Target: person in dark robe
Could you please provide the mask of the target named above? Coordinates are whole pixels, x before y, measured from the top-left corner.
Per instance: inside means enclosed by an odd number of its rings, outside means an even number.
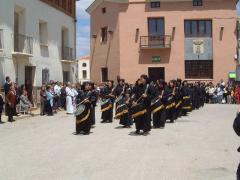
[[[4,102],[3,97],[0,93],[0,124],[4,123],[2,121],[2,115],[3,107],[5,103]]]
[[[102,119],[101,123],[112,123],[113,121],[113,109],[114,101],[115,97],[113,93],[114,89],[113,91],[113,82],[111,81],[110,80],[102,90],[101,93],[102,100],[107,101],[109,101],[108,106],[107,108],[103,109],[102,110]]]
[[[131,90],[128,84],[125,84],[124,93],[121,95],[123,96],[118,105],[121,106],[121,105],[125,105],[126,108],[123,113],[120,117],[120,119],[119,124],[123,125],[123,128],[130,128],[133,123],[130,114],[129,110],[131,106],[130,100],[131,94]]]
[[[155,90],[154,96],[155,96],[154,98],[159,100],[160,101],[161,101],[160,107],[156,107],[158,108],[152,110],[153,118],[153,128],[158,128],[163,129],[165,128],[166,118],[166,110],[164,106],[162,98],[163,98],[164,90],[165,86],[165,82],[162,80],[156,82],[154,90]]]
[[[139,104],[142,106],[143,106],[145,113],[138,116],[134,118],[134,121],[136,129],[136,134],[140,134],[140,131],[143,130],[143,135],[148,135],[151,130],[151,107],[150,109],[151,103],[151,98],[153,98],[152,87],[150,87],[148,77],[147,75],[141,75],[140,80],[139,80],[137,85],[133,102],[133,106],[135,106]],[[141,102],[138,102],[139,101]]]
[[[175,92],[174,82],[172,81],[170,81],[166,87],[165,86],[163,97],[166,110],[166,117],[167,121],[169,119],[171,123],[175,123],[174,122],[176,116],[175,107],[175,104],[176,106],[174,98]]]
[[[239,111],[235,119],[233,124],[233,128],[235,132],[239,137],[240,135],[240,113]],[[236,175],[237,175],[237,180],[240,180],[240,165],[239,163],[238,167]],[[238,149],[238,152],[240,152],[240,146]]]
[[[13,118],[15,110],[14,108],[16,107],[16,94],[14,86],[14,84],[11,84],[10,89],[7,94],[6,97],[7,113],[8,118],[8,122],[14,122],[15,120]]]
[[[186,116],[189,111],[190,111],[192,107],[191,106],[191,102],[190,89],[189,89],[187,81],[183,81],[182,88],[181,86],[182,101],[183,101],[182,104],[182,115]]]
[[[4,86],[4,90],[5,96],[5,98],[10,90],[11,82],[11,81],[10,77],[7,76],[6,79]],[[5,115],[8,116],[8,111],[9,113],[8,108],[9,107],[7,103],[5,105]]]
[[[91,91],[92,86],[90,82],[85,82],[83,85],[83,92],[82,92],[80,97],[79,98],[81,99],[80,103],[77,104],[77,111],[75,112],[78,112],[78,108],[80,108],[80,106],[84,106],[84,110],[82,113],[78,114],[76,114],[76,135],[79,134],[88,135],[90,134],[90,130],[92,125],[92,112],[91,108],[92,108],[91,98],[92,94],[92,89]]]
[[[181,87],[182,83],[181,79],[177,79],[175,89],[175,96],[174,96],[176,104],[175,109],[175,113],[176,111],[175,116],[175,120],[177,120],[180,116],[181,118],[182,112],[182,100]]]
[[[92,126],[96,124],[95,112],[95,109],[97,105],[98,96],[98,92],[96,91],[94,83],[90,83],[91,87],[91,95],[90,99],[91,103],[91,126],[94,127]]]
[[[66,85],[65,82],[61,88],[60,93],[61,91],[60,96],[60,98],[61,108],[65,110],[66,110],[66,95],[67,97],[66,90]]]

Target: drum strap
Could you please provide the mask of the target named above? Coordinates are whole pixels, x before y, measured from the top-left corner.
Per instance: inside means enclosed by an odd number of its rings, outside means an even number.
[[[109,104],[106,108],[102,109],[101,108],[101,112],[104,112],[112,108],[112,104]]]
[[[143,110],[138,112],[132,115],[132,118],[135,118],[145,114],[147,111],[146,109]]]
[[[79,120],[76,120],[76,124],[78,124],[82,123],[82,122],[87,120],[90,115],[90,110],[88,110],[88,112],[86,116]]]
[[[152,111],[153,115],[154,114],[159,111],[163,109],[164,107],[164,105],[162,105]]]

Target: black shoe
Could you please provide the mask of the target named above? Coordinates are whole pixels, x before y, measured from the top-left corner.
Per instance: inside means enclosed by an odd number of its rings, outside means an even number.
[[[144,131],[143,136],[146,136],[150,134],[149,132],[145,132]]]
[[[89,135],[91,133],[89,132],[84,132],[83,135]]]
[[[102,120],[101,123],[106,123],[106,121],[104,120]]]
[[[140,134],[140,130],[136,130],[135,133],[136,134]]]

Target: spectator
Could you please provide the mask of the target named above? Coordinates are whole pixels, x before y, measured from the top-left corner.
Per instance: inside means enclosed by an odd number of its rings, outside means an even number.
[[[63,86],[61,88],[60,98],[61,106],[62,109],[66,110],[66,86],[64,83]]]
[[[2,124],[3,123],[1,118],[2,116],[3,107],[4,103],[3,97],[0,93],[0,124]]]
[[[45,115],[46,109],[46,101],[47,97],[46,92],[46,88],[44,84],[41,88],[40,95],[40,114],[41,116]]]
[[[27,91],[23,90],[22,95],[20,97],[20,111],[23,112],[29,113],[29,111],[31,115],[32,114],[31,110],[32,106],[32,104],[28,98],[27,93]]]
[[[60,83],[58,82],[56,82],[54,88],[54,92],[55,96],[54,97],[54,108],[55,110],[59,110],[59,109],[61,105],[60,104],[60,100],[61,90]]]
[[[46,111],[48,116],[53,116],[53,108],[52,110],[53,106],[53,98],[54,96],[51,91],[51,86],[47,86],[47,87],[46,91],[47,89],[46,95],[47,99],[46,106]]]
[[[16,121],[13,118],[14,113],[15,111],[14,109],[16,105],[16,97],[15,93],[14,84],[11,84],[9,92],[7,94],[6,99],[7,111],[8,121],[11,122]]]

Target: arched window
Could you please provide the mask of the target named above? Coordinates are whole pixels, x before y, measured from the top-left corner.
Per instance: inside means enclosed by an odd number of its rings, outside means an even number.
[[[86,67],[87,66],[86,63],[82,63],[82,67]]]

